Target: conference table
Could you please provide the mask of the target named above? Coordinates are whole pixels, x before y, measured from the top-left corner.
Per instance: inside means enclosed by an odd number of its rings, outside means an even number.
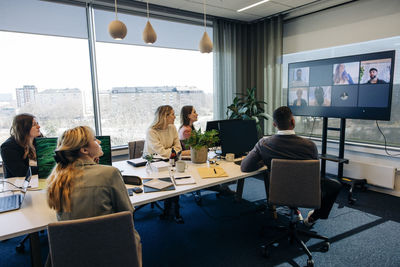
[[[49,208],[46,199],[46,190],[27,191],[22,207],[18,210],[2,213],[0,215],[0,240],[8,239],[27,234],[30,234],[31,254],[32,266],[42,266],[42,262],[40,256],[40,248],[38,232],[46,229],[48,224],[57,221],[55,211]],[[175,196],[195,191],[217,185],[229,182],[238,181],[238,185],[237,198],[240,199],[243,188],[244,178],[254,176],[265,172],[266,168],[262,168],[256,171],[247,173],[241,172],[239,165],[221,160],[218,166],[223,168],[228,176],[216,178],[201,178],[197,170],[200,167],[207,167],[208,163],[200,164],[195,164],[187,161],[187,168],[184,173],[175,172],[176,177],[187,175],[192,176],[196,183],[185,185],[175,185],[175,190],[161,191],[146,193],[135,193],[129,198],[134,206],[138,206]],[[134,175],[143,178],[156,178],[170,176],[168,171],[153,172],[147,173],[145,167],[134,167],[125,161],[113,162],[113,166],[119,169],[123,175]],[[135,187],[127,184],[127,188]]]

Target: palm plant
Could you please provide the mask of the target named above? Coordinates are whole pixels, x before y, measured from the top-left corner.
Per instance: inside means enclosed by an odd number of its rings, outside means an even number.
[[[273,118],[268,114],[267,114],[262,106],[267,103],[264,101],[260,101],[256,99],[256,87],[247,90],[247,94],[237,93],[237,96],[233,99],[233,103],[227,107],[227,111],[226,114],[229,119],[236,119],[251,120],[249,119],[255,120],[256,124],[257,130],[259,137],[262,137],[263,133],[261,126],[261,121],[266,120]]]

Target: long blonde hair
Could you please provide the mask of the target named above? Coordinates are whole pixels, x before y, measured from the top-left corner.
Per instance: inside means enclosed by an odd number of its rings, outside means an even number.
[[[89,145],[89,142],[94,139],[94,132],[90,127],[84,126],[80,126],[65,131],[59,139],[57,147],[55,151],[55,158],[57,163],[52,172],[48,178],[48,185],[47,198],[49,207],[58,211],[71,212],[71,194],[74,185],[74,181],[82,176],[82,169],[78,166],[80,162],[80,149]]]
[[[12,126],[10,130],[10,135],[14,138],[18,145],[24,148],[24,152],[23,159],[30,158],[28,159],[36,160],[36,151],[32,141],[30,137],[30,131],[33,126],[33,121],[35,117],[33,115],[26,113],[21,114],[17,115],[13,118]]]
[[[163,105],[158,107],[155,113],[155,118],[153,122],[150,126],[150,128],[157,129],[165,129],[167,126],[167,121],[166,119],[169,114],[173,109],[170,105]]]

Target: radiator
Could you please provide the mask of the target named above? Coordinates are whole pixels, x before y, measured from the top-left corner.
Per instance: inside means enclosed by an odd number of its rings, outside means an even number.
[[[367,179],[367,183],[369,184],[387,188],[394,189],[396,172],[396,168],[391,166],[387,166],[374,164],[370,163],[366,163],[350,160],[349,164],[344,164],[344,177],[359,178],[363,178]]]

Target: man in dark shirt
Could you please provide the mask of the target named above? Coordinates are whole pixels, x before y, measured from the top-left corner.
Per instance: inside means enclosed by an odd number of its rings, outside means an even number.
[[[250,172],[256,170],[265,164],[270,169],[272,159],[286,159],[301,160],[318,159],[318,151],[316,145],[310,140],[297,136],[294,131],[295,123],[292,113],[289,107],[284,106],[275,110],[273,114],[273,125],[278,128],[278,133],[270,137],[261,139],[250,152],[247,157],[242,160],[241,169],[244,172]],[[322,196],[322,200],[320,209],[310,211],[307,217],[304,221],[305,225],[310,226],[314,224],[317,219],[327,219],[342,185],[336,180],[325,178],[321,179]]]
[[[370,80],[367,81],[368,84],[384,84],[387,82],[383,80],[377,78],[378,70],[376,68],[372,68],[369,70]]]

